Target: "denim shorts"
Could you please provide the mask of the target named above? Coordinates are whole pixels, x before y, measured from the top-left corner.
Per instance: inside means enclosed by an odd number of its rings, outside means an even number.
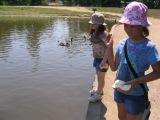
[[[116,90],[114,92],[114,100],[118,103],[123,103],[125,107],[126,112],[132,115],[138,115],[144,112],[146,106],[145,101],[144,95],[138,96],[127,95],[119,92]]]
[[[94,58],[93,66],[95,67],[96,71],[105,72],[107,72],[108,69],[101,69],[100,67],[100,63],[101,63],[103,59],[101,58]]]

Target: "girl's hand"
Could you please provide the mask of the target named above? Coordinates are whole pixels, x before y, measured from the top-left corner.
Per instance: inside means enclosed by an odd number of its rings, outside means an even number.
[[[125,81],[125,85],[131,85],[131,88],[134,88],[136,86],[135,81],[136,80],[131,80],[126,82]]]
[[[106,46],[109,47],[113,47],[113,39],[112,34],[108,34],[107,39],[107,41]]]
[[[126,94],[127,94],[132,90],[125,91],[119,88],[117,88],[115,89],[121,93]]]
[[[103,67],[105,64],[105,63],[102,59],[102,62],[100,64],[100,69],[101,69],[105,68]]]
[[[107,36],[106,41],[105,39],[105,44],[107,48],[109,47],[113,47],[113,39],[112,34],[109,33]]]
[[[103,60],[102,61],[100,64],[100,69],[105,69],[109,67],[109,65],[105,62],[107,61]]]
[[[132,81],[125,82],[124,86],[127,85],[128,86],[129,84],[129,89],[125,89],[125,90],[121,88],[115,88],[120,92],[126,94],[127,94],[133,90],[135,86],[134,80],[130,80]]]

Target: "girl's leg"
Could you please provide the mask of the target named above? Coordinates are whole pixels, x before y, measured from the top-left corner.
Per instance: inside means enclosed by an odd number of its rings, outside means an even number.
[[[124,104],[122,103],[117,103],[118,112],[118,116],[119,120],[127,120],[127,112],[125,110]]]
[[[139,115],[135,115],[127,114],[127,119],[125,120],[141,120],[142,115],[141,114]]]
[[[105,72],[103,72],[97,71],[96,74],[97,72],[98,85],[98,89],[97,87],[98,93],[103,94],[103,91],[105,83]]]
[[[116,101],[118,110],[118,114],[119,120],[141,120],[143,111],[144,111],[145,107],[145,102],[143,94],[142,96],[136,96],[126,95],[115,90],[114,93],[114,100]]]
[[[96,102],[102,99],[104,85],[105,83],[105,72],[96,71],[98,84],[97,88],[98,86],[97,91],[93,92],[89,98],[87,99],[91,102]]]
[[[91,90],[91,94],[88,100],[91,102],[96,102],[102,99],[103,91],[105,83],[105,74],[107,71],[107,69],[100,69],[100,67],[99,66],[102,60],[103,59],[97,59],[99,58],[96,59],[95,57],[93,65],[96,69],[97,79],[98,83],[97,90],[92,92]]]
[[[141,120],[143,111],[144,111],[145,107],[145,103],[144,96],[127,96],[126,100],[125,101],[125,105],[127,113],[127,120]]]

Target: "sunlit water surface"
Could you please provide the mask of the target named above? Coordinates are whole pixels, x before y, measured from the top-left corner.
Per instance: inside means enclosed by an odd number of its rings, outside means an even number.
[[[87,111],[88,103],[87,99],[89,94],[88,91],[93,81],[94,75],[94,70],[92,66],[92,60],[91,46],[89,41],[84,38],[89,30],[88,20],[78,20],[58,18],[55,19],[51,18],[24,18],[10,17],[4,19],[4,18],[0,20],[0,120],[84,120]],[[64,43],[71,40],[69,39],[73,38],[72,44],[68,47],[58,45],[62,42]]]

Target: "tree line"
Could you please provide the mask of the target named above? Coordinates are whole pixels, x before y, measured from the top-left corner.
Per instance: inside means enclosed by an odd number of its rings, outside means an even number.
[[[132,1],[135,1],[133,0],[0,0],[0,5],[29,5],[27,6],[32,5],[48,5],[49,2],[57,2],[63,4],[61,5],[75,6],[73,5],[84,6],[89,6],[106,7],[120,7],[127,4],[128,3]],[[140,1],[146,4],[150,8],[160,8],[160,0],[138,0],[136,1]]]
[[[64,5],[73,5],[86,6],[90,6],[105,7],[119,7],[124,6],[130,2],[135,1],[139,1],[144,3],[150,8],[160,8],[160,0],[61,0]]]
[[[0,0],[0,5],[29,5],[27,6],[34,5],[47,5],[48,4],[48,0]]]

